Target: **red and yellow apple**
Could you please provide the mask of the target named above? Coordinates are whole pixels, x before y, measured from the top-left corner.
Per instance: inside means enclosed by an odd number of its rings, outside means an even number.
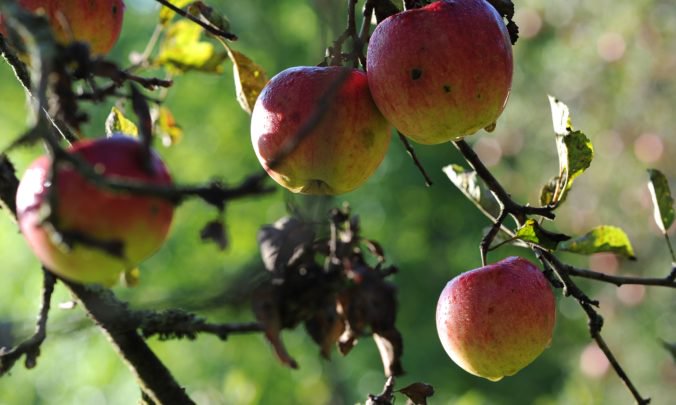
[[[41,11],[46,15],[58,41],[65,43],[80,41],[88,43],[93,55],[105,55],[110,51],[119,38],[123,21],[125,3],[121,0],[19,0],[18,4],[27,10],[35,12]]]
[[[103,189],[89,182],[71,167],[60,165],[53,182],[51,175],[51,160],[45,155],[33,162],[24,175],[19,185],[16,198],[19,226],[30,247],[42,263],[55,274],[70,280],[83,283],[97,283],[110,286],[116,283],[123,272],[132,269],[140,262],[158,250],[167,236],[172,219],[174,207],[170,202],[156,197],[136,195]],[[155,153],[151,153],[149,166],[145,161],[144,149],[140,142],[130,137],[117,135],[109,138],[79,141],[69,149],[69,153],[79,156],[106,178],[133,181],[142,184],[168,186],[173,183],[164,164]],[[102,246],[113,243],[121,247],[120,255],[114,254]],[[52,197],[54,204],[50,204],[51,184],[56,184]],[[49,215],[51,209],[55,209],[53,216]]]
[[[369,41],[367,53],[367,70],[369,85],[374,101],[385,117],[406,136],[421,144],[436,144],[461,138],[493,125],[504,109],[511,87],[513,67],[512,49],[507,29],[500,16],[490,4],[483,0],[445,0],[432,3],[422,8],[404,11],[387,18],[376,27]]]
[[[493,264],[460,274],[446,285],[439,298],[436,311],[436,324],[439,337],[446,352],[453,361],[467,372],[494,381],[513,375],[536,359],[550,344],[555,323],[555,299],[547,280],[539,269],[525,258],[511,257]]]
[[[335,195],[351,191],[363,184],[377,168],[385,156],[391,136],[388,124],[373,102],[369,92],[366,74],[353,68],[335,67],[298,67],[287,69],[272,78],[261,93],[254,107],[251,124],[251,136],[254,149],[259,161],[272,178],[287,189],[297,193]],[[310,127],[315,117],[322,117],[293,150],[275,166],[270,165],[282,151],[294,142],[304,126]],[[329,97],[329,90],[338,86],[333,97]]]

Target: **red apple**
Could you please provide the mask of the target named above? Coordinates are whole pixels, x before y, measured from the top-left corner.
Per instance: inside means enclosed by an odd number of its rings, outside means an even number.
[[[57,39],[61,42],[66,43],[77,40],[88,43],[92,54],[97,55],[107,54],[118,40],[121,30],[125,5],[123,0],[19,0],[18,4],[27,10],[35,12],[41,11],[46,15]],[[0,18],[0,33],[6,34],[6,30]]]
[[[47,268],[62,277],[81,283],[99,283],[109,286],[115,284],[123,271],[133,268],[140,262],[155,252],[163,243],[168,233],[173,214],[173,204],[162,199],[106,190],[98,187],[86,180],[71,167],[60,166],[56,176],[56,190],[54,196],[58,233],[51,224],[43,222],[49,210],[51,160],[45,155],[33,162],[22,178],[17,193],[17,211],[20,228],[29,245],[40,260]],[[110,138],[78,141],[68,152],[77,155],[89,163],[104,176],[156,185],[171,185],[172,181],[164,164],[155,153],[151,154],[149,170],[144,164],[143,146],[135,139],[124,136],[115,136]],[[122,258],[83,242],[83,238],[98,242],[122,242]],[[70,246],[59,241],[61,235],[79,235]]]
[[[420,144],[436,144],[461,138],[493,125],[504,109],[511,87],[513,66],[512,49],[508,33],[502,19],[490,4],[483,0],[447,0],[432,3],[422,8],[407,10],[389,17],[376,26],[368,45],[367,66],[369,86],[375,102],[385,117],[404,134]]]
[[[391,136],[387,122],[374,104],[369,92],[366,75],[361,71],[343,67],[294,67],[286,70],[273,77],[260,94],[252,112],[251,139],[258,159],[273,179],[295,193],[336,195],[356,189],[374,172],[384,158]],[[269,165],[278,155],[288,142],[292,142],[299,131],[316,113],[323,101],[329,101],[328,106],[321,120],[290,154],[273,168]],[[325,95],[328,89],[340,79],[344,78],[333,100],[326,100]]]
[[[555,322],[555,300],[547,280],[537,267],[525,259],[517,257],[510,257],[499,262],[464,273],[451,280],[441,292],[436,311],[436,322],[438,334],[444,349],[453,361],[469,373],[495,381],[514,374],[537,358],[550,343]]]
[[[125,5],[122,0],[52,0],[52,7],[50,11],[50,19],[57,38],[65,43],[75,40],[89,43],[92,54],[103,55],[108,53],[118,40],[122,27]]]

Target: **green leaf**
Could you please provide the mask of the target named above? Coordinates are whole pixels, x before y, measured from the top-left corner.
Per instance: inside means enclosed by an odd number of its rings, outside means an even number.
[[[166,107],[162,106],[157,111],[156,128],[156,132],[161,138],[164,145],[168,147],[176,144],[181,141],[183,134],[182,128],[178,125],[172,112]]]
[[[154,64],[165,67],[170,73],[178,74],[193,70],[212,73],[221,73],[223,70],[222,64],[227,58],[227,53],[224,51],[217,51],[213,43],[201,40],[203,31],[202,28],[192,22],[182,20],[170,25],[167,29],[166,34],[160,46],[160,51]]]
[[[166,27],[174,17],[177,14],[166,6],[162,6],[160,10],[159,15],[160,24]],[[171,0],[171,3],[177,7],[182,8],[192,1],[190,0]]]
[[[622,229],[614,226],[604,225],[595,228],[583,236],[564,242],[560,244],[559,249],[565,251],[587,255],[602,252],[611,252],[628,258],[634,260],[635,258],[634,251],[627,235]]]
[[[555,250],[560,243],[570,239],[570,237],[564,234],[555,233],[542,228],[539,223],[532,219],[528,219],[524,225],[516,231],[516,238],[520,239],[524,241],[536,244],[548,250]]]
[[[117,133],[121,133],[130,136],[138,137],[138,129],[136,125],[131,121],[125,117],[123,113],[116,107],[112,107],[111,111],[106,120],[105,125],[106,135],[110,136]]]
[[[593,145],[584,133],[573,130],[569,110],[566,105],[553,97],[549,96],[552,113],[553,125],[556,136],[556,142],[559,159],[559,174],[549,181],[543,188],[541,192],[541,204],[557,206],[564,201],[573,183],[574,179],[584,172],[590,165],[594,154]]]
[[[267,77],[263,69],[244,54],[230,48],[222,39],[221,41],[233,63],[233,73],[235,82],[237,99],[243,110],[250,114],[260,93],[268,82]]]
[[[656,169],[648,169],[649,177],[649,182],[648,184],[654,207],[654,217],[657,225],[663,233],[666,233],[669,228],[673,223],[676,216],[674,209],[674,200],[671,194],[668,180],[663,173]]]
[[[228,18],[224,15],[215,10],[211,7],[205,4],[201,1],[196,1],[188,7],[188,12],[194,16],[199,17],[213,26],[223,31],[229,31],[230,27],[230,22]]]
[[[474,171],[464,169],[462,166],[452,164],[442,169],[446,174],[454,185],[471,201],[487,214],[495,218],[499,217],[500,211],[500,206],[498,201]]]

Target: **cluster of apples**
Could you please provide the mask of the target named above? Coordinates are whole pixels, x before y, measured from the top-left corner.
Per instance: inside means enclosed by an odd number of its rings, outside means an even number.
[[[390,124],[418,143],[433,144],[460,139],[484,128],[491,128],[503,110],[510,91],[513,66],[511,44],[504,23],[493,7],[483,0],[446,0],[393,15],[377,25],[367,48],[367,72],[344,67],[294,67],[276,75],[261,92],[252,113],[251,138],[258,159],[273,179],[293,192],[332,195],[348,192],[362,185],[382,162],[390,140]],[[34,162],[23,177],[17,193],[17,207],[20,229],[37,256],[48,268],[63,278],[85,283],[114,284],[121,274],[156,251],[166,239],[173,214],[173,205],[159,198],[112,191],[93,185],[72,168],[61,165],[52,175],[50,159],[43,156]],[[463,274],[450,281],[439,298],[436,316],[438,334],[448,355],[467,372],[493,380],[513,374],[531,362],[550,344],[555,320],[555,300],[544,276],[535,265],[522,258],[510,258]],[[119,35],[124,7],[122,0],[19,0],[23,7],[45,13],[59,39],[88,41],[94,54],[108,53]],[[68,149],[105,176],[154,185],[171,186],[171,178],[158,155],[151,154],[149,165],[142,144],[128,137],[118,136],[79,142]],[[117,243],[122,248],[115,255],[101,247]],[[58,225],[48,222],[53,209]]]
[[[370,39],[367,51],[367,71],[338,67],[296,67],[283,71],[273,78],[259,96],[253,111],[251,129],[252,142],[260,163],[276,181],[291,191],[310,194],[340,194],[356,189],[374,172],[383,159],[390,141],[390,123],[405,135],[419,143],[436,144],[461,138],[493,125],[503,110],[510,91],[513,66],[511,43],[504,23],[493,7],[483,0],[449,0],[436,2],[422,8],[404,11],[387,18],[377,26]],[[290,154],[280,161],[279,155],[305,128],[318,111],[324,113],[319,121]],[[335,95],[328,93],[332,85],[343,79]],[[326,98],[331,98],[327,107]]]
[[[509,35],[500,15],[485,0],[444,0],[393,15],[379,24],[370,39],[367,52],[367,71],[340,67],[294,67],[277,74],[263,90],[253,110],[251,129],[252,142],[259,161],[274,180],[294,193],[337,195],[356,189],[368,179],[384,158],[390,139],[390,124],[412,140],[424,144],[436,144],[461,139],[483,128],[491,129],[504,108],[511,88],[513,61]],[[495,381],[515,373],[530,363],[550,344],[555,320],[555,300],[547,281],[535,265],[522,258],[508,258],[497,263],[464,273],[449,282],[439,298],[436,316],[439,337],[450,358],[468,372]],[[290,154],[288,149],[293,142],[297,144]]]

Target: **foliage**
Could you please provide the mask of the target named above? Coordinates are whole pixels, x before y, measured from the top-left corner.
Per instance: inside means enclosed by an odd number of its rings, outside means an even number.
[[[532,222],[552,233],[580,236],[605,223],[621,224],[640,260],[631,263],[607,254],[563,257],[578,266],[606,272],[657,278],[667,274],[671,261],[659,239],[668,232],[671,217],[663,179],[651,172],[652,195],[660,210],[656,229],[652,224],[653,209],[645,169],[658,167],[668,183],[675,178],[673,115],[676,85],[673,79],[676,12],[669,1],[649,0],[619,4],[527,0],[518,4],[514,19],[520,27],[520,38],[514,49],[517,72],[507,109],[493,134],[479,134],[471,146],[516,200],[539,202],[539,187],[556,174],[555,184],[567,198],[547,199],[558,202],[556,222]],[[315,199],[299,205],[311,221],[325,221],[329,208],[349,200],[353,212],[359,214],[362,233],[379,242],[400,270],[394,278],[400,302],[397,323],[406,344],[402,360],[409,374],[396,384],[399,388],[421,380],[434,386],[434,403],[626,403],[628,394],[605,362],[586,346],[590,341],[583,313],[571,298],[559,298],[560,315],[552,346],[532,366],[496,385],[483,382],[460,371],[444,355],[432,326],[436,297],[450,277],[480,264],[477,245],[482,229],[491,224],[443,179],[442,166],[466,164],[452,148],[416,146],[416,152],[435,184],[427,190],[396,138],[382,167],[364,187],[337,200]],[[182,307],[221,322],[252,320],[245,290],[256,281],[263,266],[254,236],[258,228],[283,216],[286,206],[279,193],[228,205],[224,213],[191,201],[180,207],[169,244],[143,265],[139,287],[114,291],[133,308],[154,309]],[[198,403],[354,403],[383,388],[382,370],[374,345],[359,344],[349,357],[323,361],[305,331],[285,332],[285,345],[301,368],[291,373],[277,364],[263,338],[232,336],[224,342],[205,335],[194,342],[149,340],[151,346]],[[193,66],[222,75],[191,72],[176,77],[153,122],[178,146],[160,150],[181,185],[217,178],[232,186],[259,168],[248,140],[248,115],[242,112],[235,95],[242,92],[232,80],[226,50],[188,23],[198,35],[196,50],[211,49],[189,57],[192,65],[174,54],[170,59],[177,67]],[[0,403],[130,403],[141,396],[126,367],[79,309],[67,310],[71,295],[57,283],[52,309],[48,334],[35,370],[15,366],[11,376],[0,379]],[[607,321],[602,333],[642,393],[662,404],[674,395],[675,366],[658,337],[669,347],[676,339],[673,290],[639,285],[616,286],[581,282],[585,292],[601,301],[600,312]],[[209,2],[230,18],[230,28],[241,39],[233,45],[271,74],[289,66],[320,63],[323,51],[344,27],[345,5],[321,0],[311,2],[254,0],[249,2]],[[0,250],[6,279],[0,286],[0,346],[11,346],[29,336],[38,309],[42,274],[4,209],[0,218]],[[6,64],[0,64],[0,150],[27,129],[23,90]],[[127,2],[129,11],[121,42],[109,58],[122,64],[130,52],[141,49],[154,32],[149,20],[157,17],[158,9],[152,1]],[[569,105],[587,137],[553,147],[546,94],[554,94]],[[572,183],[570,165],[567,176],[553,161],[574,144],[588,151],[593,141],[594,160],[574,167],[588,169]],[[80,127],[87,137],[103,136],[113,100],[82,109],[91,119]],[[215,219],[228,228],[226,252],[199,241],[200,230]],[[12,150],[11,157],[20,173],[42,148],[34,147]],[[453,170],[484,197],[487,189],[469,169]],[[525,251],[503,246],[487,256],[490,261]],[[129,101],[115,105],[133,122],[135,115]],[[175,17],[172,24],[189,22]]]

